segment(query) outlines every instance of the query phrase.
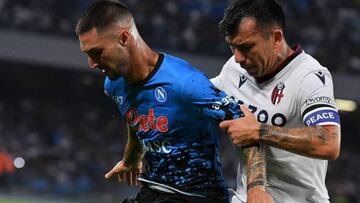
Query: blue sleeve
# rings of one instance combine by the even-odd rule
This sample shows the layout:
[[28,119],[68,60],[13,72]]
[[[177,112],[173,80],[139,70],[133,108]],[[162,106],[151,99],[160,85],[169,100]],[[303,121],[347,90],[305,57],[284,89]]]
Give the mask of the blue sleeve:
[[240,107],[236,100],[232,97],[228,96],[222,91],[215,87],[209,80],[206,76],[199,72],[197,72],[186,79],[183,87],[182,94],[182,99],[189,107],[194,109],[196,114],[200,114],[209,118],[219,121],[239,118],[243,116],[243,114],[240,109]]

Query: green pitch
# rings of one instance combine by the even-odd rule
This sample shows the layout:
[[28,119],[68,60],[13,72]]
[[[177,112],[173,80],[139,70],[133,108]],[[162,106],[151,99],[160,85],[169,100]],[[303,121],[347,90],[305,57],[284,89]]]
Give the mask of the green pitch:
[[[8,198],[0,197],[0,203],[61,203],[61,201],[57,201],[41,200],[30,200],[22,199],[12,198]],[[68,203],[67,201],[66,203]]]
[[10,200],[0,199],[0,203],[35,203],[37,202],[30,201],[16,200]]

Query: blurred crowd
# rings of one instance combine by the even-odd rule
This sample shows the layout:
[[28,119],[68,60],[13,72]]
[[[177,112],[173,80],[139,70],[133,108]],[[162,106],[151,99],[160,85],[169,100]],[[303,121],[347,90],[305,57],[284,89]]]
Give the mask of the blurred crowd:
[[[22,157],[25,161],[24,168],[7,170],[0,162],[0,193],[3,189],[11,192],[14,188],[23,188],[40,194],[65,195],[73,196],[92,193],[119,193],[119,185],[114,181],[106,181],[103,176],[121,157],[126,141],[125,123],[116,115],[115,106],[102,93],[102,79],[97,75],[84,75],[80,73],[59,71],[54,73],[46,68],[38,70],[34,67],[21,69],[18,64],[10,64],[6,71],[3,62],[0,71],[0,156]],[[343,73],[360,73],[360,0],[343,1],[331,0],[281,0],[287,15],[287,27],[286,34],[290,44],[300,43],[307,52],[314,55],[333,72]],[[230,54],[226,44],[219,37],[217,27],[228,1],[218,0],[155,0],[149,1],[125,0],[134,14],[140,31],[146,40],[160,49],[185,50],[191,52],[226,56]],[[80,14],[91,2],[90,0],[0,0],[0,29],[8,29],[32,32],[48,35],[57,35],[74,38],[74,27]],[[359,150],[342,147],[341,157],[336,161],[329,163],[327,183],[333,202],[340,203],[359,202],[360,186],[360,167]],[[236,163],[233,149],[225,136],[221,136],[224,171],[228,185],[234,187],[235,183]],[[354,145],[351,140],[345,141]]]
[[[93,193],[101,195],[106,193],[121,194],[119,184],[114,181],[105,181],[104,175],[115,163],[121,159],[126,141],[126,129],[123,121],[108,108],[90,103],[86,104],[74,101],[67,105],[65,101],[59,101],[55,102],[43,101],[20,100],[16,102],[0,101],[0,130],[1,144],[13,158],[22,156],[25,160],[25,167],[9,173],[7,182],[0,184],[0,191],[13,192],[12,188],[22,188],[38,194],[44,194],[54,196],[66,196],[70,197]],[[349,151],[343,147],[341,155],[337,161],[330,162],[327,178],[327,185],[331,196],[334,203],[355,203],[359,199],[358,195],[360,191],[360,176],[358,172],[360,168],[360,164],[357,151]],[[234,150],[225,136],[220,136],[222,144],[222,161],[227,184],[234,188],[236,178],[236,159]]]
[[[287,27],[286,34],[290,44],[300,43],[307,52],[313,55],[332,71],[350,73],[360,73],[360,0],[341,1],[335,0],[293,0],[289,1],[279,0],[282,4],[287,16]],[[124,0],[135,16],[140,32],[148,42],[160,49],[169,49],[216,55],[229,55],[230,51],[225,43],[219,36],[217,26],[227,5],[230,0],[154,0],[150,1],[130,0]],[[50,34],[74,37],[74,28],[77,20],[85,8],[90,4],[93,0],[37,0],[33,1],[23,0],[0,0],[0,28],[38,32],[44,34]]]
[[[3,62],[0,71],[0,78],[6,78],[6,80],[0,80],[0,157],[5,151],[10,158],[22,157],[25,161],[25,165],[5,171],[1,169],[3,163],[0,163],[0,194],[4,191],[9,194],[15,193],[20,189],[36,194],[49,195],[55,197],[71,197],[86,196],[90,194],[102,195],[107,194],[113,195],[117,202],[124,194],[124,188],[114,179],[110,181],[104,179],[104,174],[116,163],[122,158],[124,147],[126,143],[126,126],[123,120],[119,118],[114,103],[103,94],[103,77],[97,74],[46,68],[42,66],[17,64]],[[360,176],[358,172],[360,168],[359,150],[356,144],[359,138],[355,135],[359,134],[358,123],[353,117],[348,117],[344,114],[343,134],[343,140],[340,159],[329,162],[329,168],[327,178],[327,184],[333,203],[354,203],[360,200]],[[221,153],[225,178],[227,183],[230,187],[235,187],[237,162],[234,150],[227,137],[223,134],[220,138],[222,149]]]

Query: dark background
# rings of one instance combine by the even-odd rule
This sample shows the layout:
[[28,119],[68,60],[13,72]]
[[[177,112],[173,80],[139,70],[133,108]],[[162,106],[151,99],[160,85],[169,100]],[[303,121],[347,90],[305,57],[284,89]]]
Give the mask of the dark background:
[[[91,1],[81,0],[33,0],[0,0],[0,34],[5,33],[0,41],[0,146],[13,157],[23,157],[26,163],[24,168],[16,170],[4,179],[0,179],[0,198],[12,198],[39,199],[78,202],[118,202],[121,198],[134,193],[138,189],[119,185],[116,181],[107,181],[102,177],[115,163],[121,159],[126,141],[126,131],[124,122],[117,115],[114,104],[103,94],[103,84],[104,76],[96,72],[92,72],[85,66],[86,58],[67,62],[59,56],[66,56],[67,51],[81,54],[73,31],[78,17]],[[358,0],[341,1],[281,0],[287,15],[287,27],[286,34],[289,44],[300,43],[305,50],[319,60],[333,74],[335,87],[335,97],[343,99],[354,99],[358,104],[360,77],[360,11],[360,4]],[[149,45],[157,50],[181,55],[186,52],[185,58],[196,64],[202,64],[199,68],[212,77],[219,73],[221,66],[231,54],[227,46],[218,34],[217,27],[228,1],[214,0],[155,0],[149,1],[131,0],[125,1],[133,12],[140,32]],[[342,143],[341,154],[338,160],[329,162],[327,181],[331,202],[342,203],[360,202],[360,189],[359,184],[360,156],[358,146],[360,139],[359,110],[352,112],[340,112],[342,123]],[[229,186],[234,187],[237,161],[232,147],[225,136],[221,136],[225,177]],[[35,39],[54,39],[58,44],[41,47],[39,44],[25,41]],[[60,45],[70,44],[77,46],[72,49],[59,49]],[[17,43],[24,46],[24,52],[19,51],[11,46]],[[220,65],[215,67],[210,61],[215,58]],[[48,50],[47,56],[40,50]],[[20,37],[12,39],[15,35]]]

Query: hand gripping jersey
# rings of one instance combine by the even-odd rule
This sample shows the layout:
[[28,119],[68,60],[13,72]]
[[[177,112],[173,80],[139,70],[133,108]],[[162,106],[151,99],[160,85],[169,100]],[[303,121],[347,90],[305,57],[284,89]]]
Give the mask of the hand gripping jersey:
[[[230,58],[223,68],[219,76],[211,80],[219,88],[237,99],[241,99],[257,117],[258,121],[276,126],[291,128],[320,125],[340,125],[340,121],[334,101],[332,79],[328,70],[320,65],[316,60],[309,55],[303,52],[300,46],[296,46],[293,54],[283,64],[281,71],[277,73],[274,77],[260,84],[235,62],[234,57]],[[267,178],[267,188],[276,203],[301,203],[310,202],[323,203],[328,202],[328,194],[325,184],[325,177],[327,169],[327,161],[305,157],[290,152],[275,148],[266,145],[262,145],[265,149],[266,156]],[[237,195],[233,197],[233,202],[246,202],[246,167],[239,165],[238,169],[237,188]],[[241,154],[240,159],[244,159]]]
[[124,116],[131,128],[135,131],[137,136],[142,143],[145,151],[145,159],[147,163],[145,171],[139,180],[155,189],[173,193],[179,193],[192,196],[207,196],[227,197],[227,192],[224,182],[219,158],[218,133],[218,124],[220,120],[237,118],[242,116],[239,106],[233,98],[227,96],[215,87],[203,74],[181,59],[165,54],[160,54],[158,61],[152,73],[141,84],[128,84],[123,77],[116,80],[105,79],[105,91],[117,104],[119,112]]

